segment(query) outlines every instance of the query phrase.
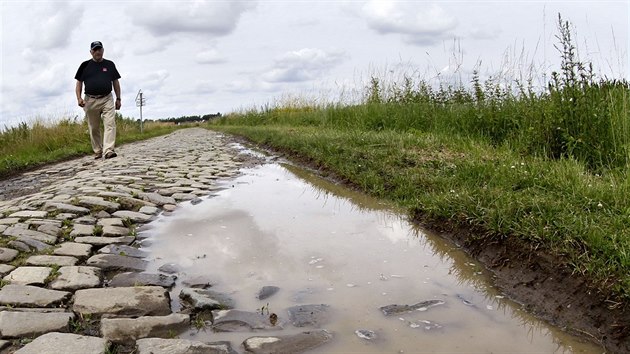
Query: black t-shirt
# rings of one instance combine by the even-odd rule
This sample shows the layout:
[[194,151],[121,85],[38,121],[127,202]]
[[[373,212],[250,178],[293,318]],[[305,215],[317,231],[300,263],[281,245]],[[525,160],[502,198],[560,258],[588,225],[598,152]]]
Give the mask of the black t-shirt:
[[81,64],[75,76],[75,79],[84,83],[85,87],[85,93],[91,95],[108,95],[112,90],[112,81],[119,79],[121,77],[112,61],[104,59],[99,63],[91,59],[81,63]]

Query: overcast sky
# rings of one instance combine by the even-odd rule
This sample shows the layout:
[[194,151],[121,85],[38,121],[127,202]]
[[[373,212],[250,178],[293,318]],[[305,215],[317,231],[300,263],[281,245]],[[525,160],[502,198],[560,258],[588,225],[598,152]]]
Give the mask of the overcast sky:
[[466,82],[473,69],[479,67],[482,77],[504,75],[517,77],[519,72],[535,72],[541,83],[544,71],[558,70],[557,33],[557,13],[573,24],[581,59],[594,62],[597,73],[613,78],[628,78],[629,1],[303,1],[202,1],[54,1],[0,0],[1,27],[0,128],[37,117],[47,120],[68,116],[83,116],[83,110],[76,105],[74,76],[80,62],[90,59],[89,44],[96,39],[102,41],[105,49],[104,57],[115,62],[121,75],[123,116],[138,118],[140,113],[133,100],[141,88],[148,100],[142,116],[150,119],[235,111],[287,101],[291,97],[336,101],[353,99],[372,75],[394,81],[404,73],[413,74],[430,82],[461,77]]

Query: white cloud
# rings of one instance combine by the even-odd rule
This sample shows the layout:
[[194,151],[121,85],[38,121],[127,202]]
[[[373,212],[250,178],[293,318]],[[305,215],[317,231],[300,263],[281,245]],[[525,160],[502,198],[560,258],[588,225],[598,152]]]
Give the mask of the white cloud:
[[202,64],[216,64],[225,62],[226,60],[215,48],[212,48],[205,50],[197,54],[195,59],[197,63]]
[[241,15],[256,6],[255,1],[220,1],[198,0],[197,1],[173,2],[156,1],[139,3],[134,18],[135,23],[145,28],[155,36],[162,36],[174,33],[200,33],[221,36],[231,33],[235,29]]
[[403,35],[403,39],[406,43],[421,45],[431,45],[451,36],[451,31],[457,26],[457,22],[455,18],[447,13],[439,6],[434,4],[397,2],[382,0],[372,0],[365,4],[362,9],[362,13],[367,23],[369,28],[381,34],[399,34]]
[[74,31],[78,28],[84,13],[83,4],[74,2],[72,3],[59,1],[46,8],[46,20],[43,21],[32,31],[37,36],[32,39],[32,46],[39,49],[45,49],[62,48],[67,46]]
[[46,68],[42,68],[35,77],[28,82],[29,88],[31,91],[40,96],[55,97],[60,95],[67,94],[70,90],[68,87],[68,80],[64,80],[59,78],[67,78],[70,70],[67,64],[58,63]]
[[326,52],[320,49],[310,48],[304,48],[299,50],[286,53],[275,61],[274,68],[264,74],[263,79],[269,82],[298,82],[311,80],[317,78],[330,69],[341,62],[344,58],[345,54],[341,52]]

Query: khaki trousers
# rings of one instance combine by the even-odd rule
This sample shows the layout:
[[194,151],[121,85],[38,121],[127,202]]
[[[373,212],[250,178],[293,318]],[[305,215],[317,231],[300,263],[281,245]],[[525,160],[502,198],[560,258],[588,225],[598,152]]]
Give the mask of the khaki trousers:
[[[111,94],[100,98],[93,98],[86,95],[84,99],[85,104],[84,109],[87,119],[90,135],[92,148],[95,154],[113,152],[115,148],[116,131],[115,112],[115,103]],[[102,117],[104,125],[104,139],[102,138],[100,122]]]

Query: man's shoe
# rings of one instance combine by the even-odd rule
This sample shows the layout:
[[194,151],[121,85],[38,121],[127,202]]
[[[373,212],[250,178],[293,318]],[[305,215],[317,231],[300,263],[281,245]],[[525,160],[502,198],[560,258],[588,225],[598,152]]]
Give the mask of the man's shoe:
[[113,151],[108,151],[105,155],[105,159],[108,159],[116,157],[118,155]]
[[97,160],[102,158],[102,153],[95,153],[94,155],[94,159]]

